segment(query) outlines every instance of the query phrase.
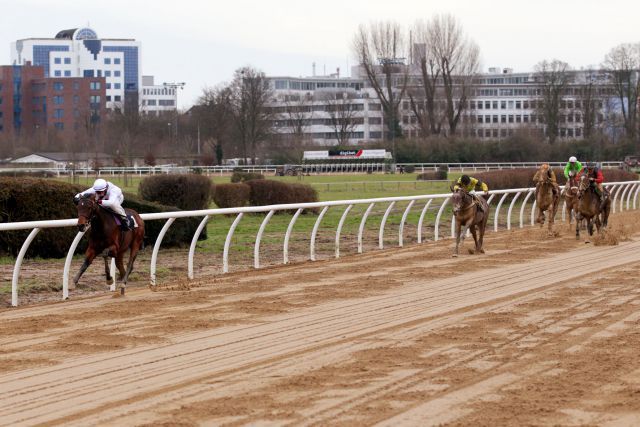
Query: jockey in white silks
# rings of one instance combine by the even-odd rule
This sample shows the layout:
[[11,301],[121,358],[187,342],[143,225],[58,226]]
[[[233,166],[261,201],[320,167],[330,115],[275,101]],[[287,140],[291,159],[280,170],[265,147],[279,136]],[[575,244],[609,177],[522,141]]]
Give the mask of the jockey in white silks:
[[113,212],[122,218],[123,228],[128,228],[129,226],[125,211],[122,205],[124,198],[122,190],[114,184],[103,179],[96,179],[92,187],[74,196],[76,200],[85,195],[96,195],[96,199],[97,203]]

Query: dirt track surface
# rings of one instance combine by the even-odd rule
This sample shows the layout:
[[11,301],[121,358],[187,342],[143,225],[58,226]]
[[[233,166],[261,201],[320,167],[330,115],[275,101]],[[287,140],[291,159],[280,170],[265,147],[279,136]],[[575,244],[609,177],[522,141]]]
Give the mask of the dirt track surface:
[[[487,237],[487,255],[450,258],[451,242],[377,252],[339,260],[280,267],[188,283],[176,283],[153,292],[146,289],[131,290],[124,298],[99,297],[0,311],[0,425],[268,425],[592,425],[640,425],[640,239],[622,242],[616,246],[593,246],[578,242],[566,231],[552,239],[539,230],[526,229]],[[638,218],[626,213],[626,221]]]

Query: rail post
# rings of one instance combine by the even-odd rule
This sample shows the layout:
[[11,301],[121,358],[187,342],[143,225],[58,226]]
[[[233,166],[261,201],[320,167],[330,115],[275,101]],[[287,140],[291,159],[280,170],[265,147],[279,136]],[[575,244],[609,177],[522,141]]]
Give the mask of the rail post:
[[392,209],[395,205],[396,201],[392,201],[389,205],[384,214],[382,219],[379,231],[379,249],[383,249],[384,247],[384,230],[387,219]]
[[441,217],[445,207],[448,203],[450,199],[450,197],[446,197],[448,198],[445,198],[441,205],[437,214],[434,226],[434,241],[438,241],[439,239],[439,226]]
[[418,223],[417,237],[417,241],[418,243],[422,243],[422,229],[424,218],[429,207],[433,201],[435,199],[429,199],[426,203],[424,207],[421,212]]
[[176,218],[169,218],[165,223],[159,234],[156,239],[153,250],[152,255],[150,269],[150,282],[151,286],[156,286],[156,268],[157,258],[160,246],[163,239],[168,229],[172,225]]
[[206,225],[211,215],[205,215],[205,216],[200,223],[195,232],[192,239],[189,250],[188,259],[188,280],[194,280],[194,256],[197,242],[200,235],[202,231]]
[[363,215],[359,227],[357,239],[358,247],[358,252],[360,255],[363,251],[363,234],[366,222],[367,219],[371,211],[375,205],[375,203],[370,203]]
[[69,296],[69,279],[70,267],[73,256],[78,245],[80,241],[90,226],[83,232],[78,232],[75,237],[68,251],[64,266],[63,273],[63,300],[66,300]]
[[274,210],[270,210],[261,223],[260,227],[256,236],[256,239],[254,247],[254,268],[259,270],[260,266],[259,256],[261,239],[266,226],[275,212]]
[[11,290],[12,300],[12,306],[17,308],[18,304],[18,282],[19,274],[22,262],[25,255],[32,241],[33,241],[40,230],[40,228],[34,228],[27,237],[23,243],[16,260],[13,271],[12,280],[12,286]]
[[515,204],[515,203],[521,194],[523,192],[517,192],[515,196],[513,198],[509,207],[507,217],[507,230],[511,230],[511,216],[513,208]]
[[325,206],[320,213],[314,225],[311,236],[310,247],[310,261],[316,261],[316,244],[315,246],[317,234],[321,222],[329,207]]
[[228,261],[229,257],[229,252],[232,238],[236,228],[243,216],[243,212],[239,212],[229,230],[226,237],[223,252],[223,273],[228,273],[229,269]]
[[403,239],[404,225],[408,216],[409,212],[415,203],[415,200],[411,200],[405,210],[401,219],[401,222],[399,228],[399,236],[398,243],[399,247],[403,247]]
[[524,226],[523,220],[524,218],[524,213],[526,205],[528,200],[534,192],[533,190],[529,190],[523,201],[523,203],[520,210],[519,221],[519,228],[523,228]]
[[283,250],[283,264],[289,264],[289,243],[291,232],[292,234],[293,227],[299,216],[302,211],[302,208],[298,208],[290,222],[287,229],[285,236]]
[[500,210],[503,203],[509,193],[504,193],[499,202],[496,208],[496,210],[494,216],[494,232],[498,232],[499,216]]
[[343,225],[346,218],[353,206],[352,204],[349,204],[343,213],[341,217],[336,231],[335,242],[335,258],[339,258],[340,250],[340,236]]

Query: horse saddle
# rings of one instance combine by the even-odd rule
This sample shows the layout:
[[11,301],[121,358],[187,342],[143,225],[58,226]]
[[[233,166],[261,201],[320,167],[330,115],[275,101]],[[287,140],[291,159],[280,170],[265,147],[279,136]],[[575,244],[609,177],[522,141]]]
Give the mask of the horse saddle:
[[126,218],[123,218],[116,214],[113,214],[114,218],[116,222],[121,228],[126,229],[134,229],[138,227],[138,224],[133,216],[129,214],[126,215]]

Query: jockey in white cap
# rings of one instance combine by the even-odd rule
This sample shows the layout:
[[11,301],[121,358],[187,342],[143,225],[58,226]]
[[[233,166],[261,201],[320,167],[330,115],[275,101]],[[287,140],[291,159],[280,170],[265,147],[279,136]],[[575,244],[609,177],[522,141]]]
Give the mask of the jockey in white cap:
[[76,195],[73,200],[77,201],[80,197],[88,195],[95,195],[98,204],[108,209],[119,216],[122,220],[123,228],[128,229],[129,225],[125,211],[122,205],[124,198],[122,190],[114,184],[103,179],[96,179],[92,187]]

